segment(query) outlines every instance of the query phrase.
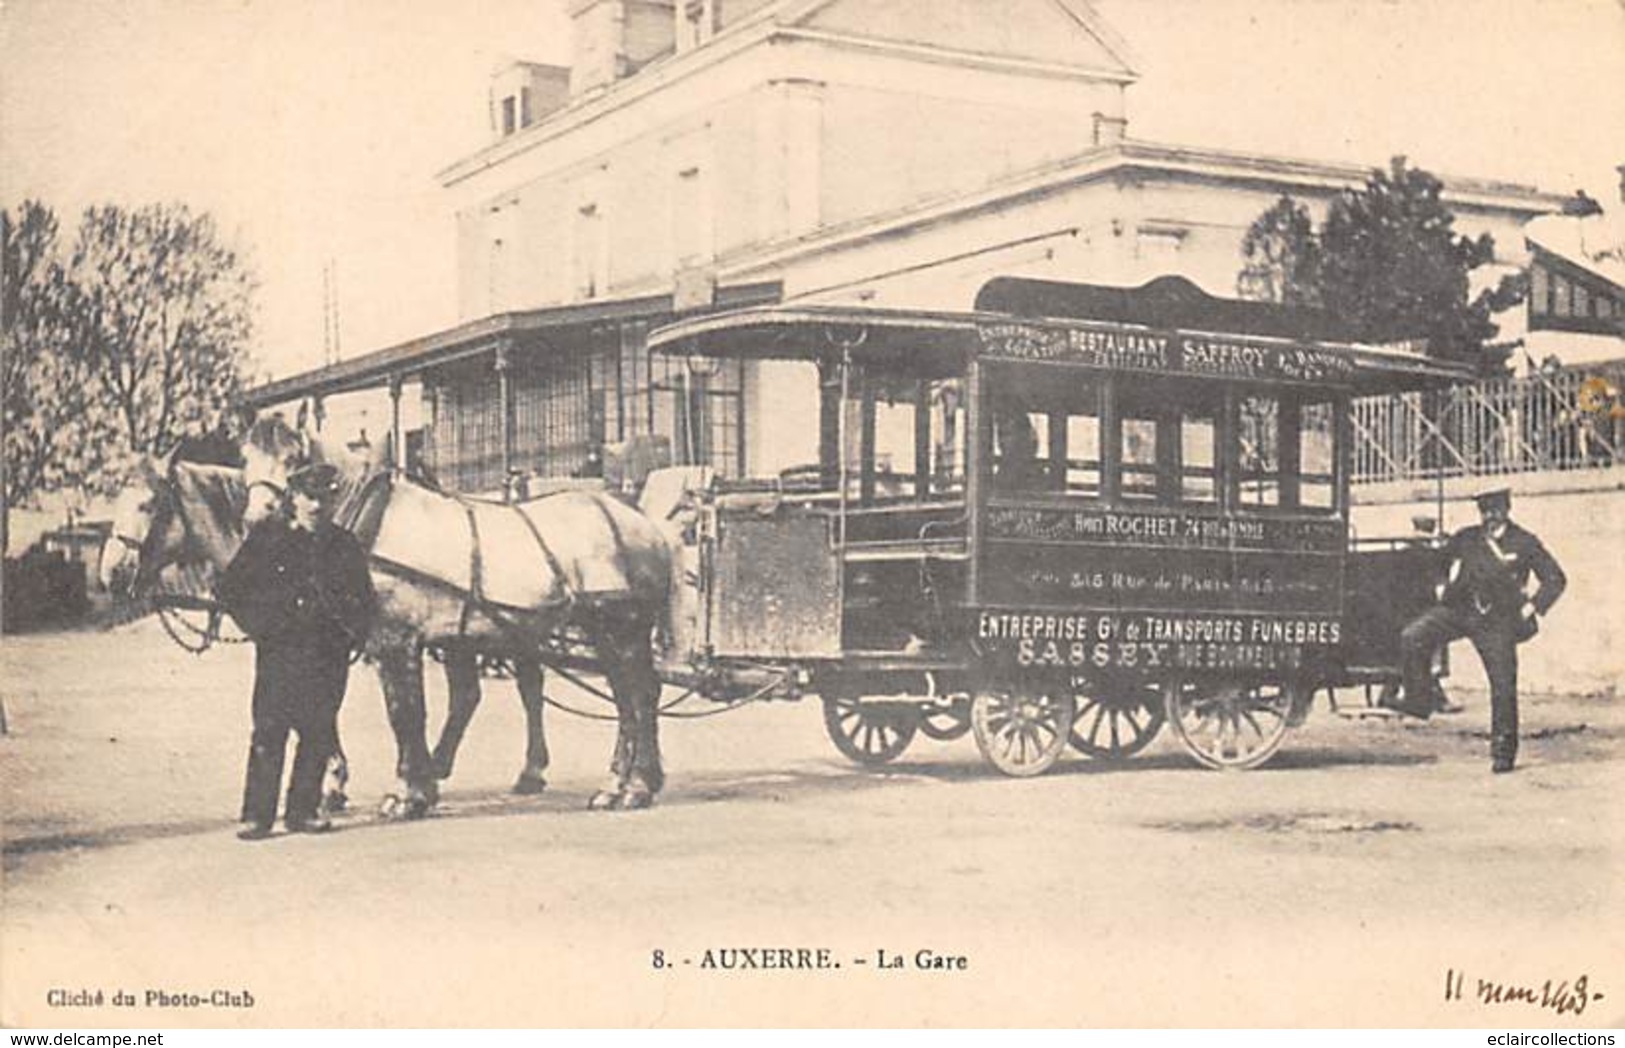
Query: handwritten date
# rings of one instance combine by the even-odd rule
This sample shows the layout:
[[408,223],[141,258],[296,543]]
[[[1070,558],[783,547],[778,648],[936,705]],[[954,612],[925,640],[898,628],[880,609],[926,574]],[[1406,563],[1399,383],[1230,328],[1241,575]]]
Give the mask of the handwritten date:
[[[1603,999],[1603,993],[1593,988],[1588,976],[1583,973],[1572,981],[1547,979],[1538,985],[1476,978],[1471,998],[1484,1005],[1524,1004],[1552,1010],[1557,1015],[1582,1015],[1589,1004]],[[1465,972],[1447,968],[1445,984],[1445,1001],[1461,1001],[1467,998],[1467,976]]]

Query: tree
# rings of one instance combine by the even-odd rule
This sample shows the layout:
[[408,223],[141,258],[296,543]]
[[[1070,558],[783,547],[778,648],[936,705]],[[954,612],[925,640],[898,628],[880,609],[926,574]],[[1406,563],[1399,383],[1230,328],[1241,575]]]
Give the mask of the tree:
[[1247,297],[1320,307],[1346,324],[1363,339],[1380,342],[1424,339],[1429,356],[1470,363],[1487,375],[1505,369],[1505,353],[1488,345],[1498,331],[1491,315],[1516,305],[1525,295],[1522,275],[1506,276],[1493,288],[1471,295],[1471,273],[1494,259],[1494,240],[1487,233],[1472,239],[1454,232],[1454,217],[1443,202],[1441,180],[1396,156],[1387,171],[1374,170],[1362,188],[1342,191],[1332,202],[1318,232],[1304,206],[1284,196],[1253,223],[1243,242],[1244,265],[1238,281],[1238,292]]
[[1245,298],[1295,305],[1320,306],[1317,279],[1320,261],[1319,245],[1308,209],[1284,195],[1253,222],[1243,241],[1242,250],[1246,263],[1238,279],[1238,293]]
[[236,255],[220,243],[212,220],[174,204],[127,211],[113,205],[86,210],[69,257],[61,257],[59,220],[49,207],[30,201],[0,214],[4,248],[0,284],[3,364],[4,512],[0,514],[0,538],[5,537],[10,510],[47,491],[109,492],[122,483],[133,456],[166,450],[188,430],[231,402],[243,387],[253,281]]
[[[212,219],[179,205],[153,205],[130,211],[114,206],[91,207],[83,217],[68,268],[85,332],[84,358],[91,370],[99,409],[93,420],[103,446],[138,455],[163,451],[241,392],[251,329],[253,280],[238,256],[220,241]],[[95,470],[96,487],[120,479],[106,470]]]
[[58,220],[49,207],[28,200],[17,211],[0,214],[4,245],[3,313],[4,321],[3,363],[4,495],[6,510],[30,500],[38,492],[76,483],[82,479],[80,467],[85,458],[86,423],[94,414],[94,393],[80,348],[78,296],[58,257]]

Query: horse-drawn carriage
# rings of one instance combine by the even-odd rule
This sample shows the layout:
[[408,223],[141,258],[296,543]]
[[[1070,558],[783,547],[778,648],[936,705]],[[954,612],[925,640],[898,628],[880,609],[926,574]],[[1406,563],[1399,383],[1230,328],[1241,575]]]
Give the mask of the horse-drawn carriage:
[[833,743],[856,762],[878,765],[899,756],[918,734],[949,740],[971,730],[985,758],[1007,775],[1041,774],[1070,746],[1094,758],[1123,759],[1144,749],[1166,723],[1193,758],[1215,768],[1254,768],[1271,758],[1318,688],[1396,678],[1399,631],[1407,615],[1429,599],[1437,552],[1425,543],[1351,554],[1349,542],[1350,396],[1461,379],[1460,370],[1413,354],[1339,340],[1325,318],[1276,306],[1211,298],[1183,280],[1168,277],[1136,290],[1003,279],[987,284],[971,313],[935,313],[827,306],[775,306],[682,321],[652,334],[652,350],[692,357],[776,361],[816,372],[819,403],[818,459],[764,480],[709,484],[679,514],[682,568],[665,676],[719,697],[820,695]]
[[[687,319],[651,334],[651,350],[685,356],[698,371],[723,358],[750,360],[764,402],[796,391],[816,402],[817,429],[777,426],[810,452],[766,478],[719,481],[701,467],[653,473],[635,511],[602,491],[576,490],[514,504],[466,499],[394,473],[360,470],[344,518],[368,551],[382,610],[366,651],[378,669],[398,748],[396,810],[417,815],[433,804],[479,696],[479,661],[494,653],[512,668],[527,713],[528,749],[516,790],[541,790],[548,757],[542,726],[543,666],[571,672],[583,662],[607,680],[620,723],[610,784],[593,799],[599,807],[644,807],[663,783],[656,732],[662,682],[724,703],[818,695],[835,746],[863,765],[892,761],[919,735],[948,740],[969,732],[997,770],[1020,777],[1045,772],[1068,747],[1108,761],[1140,753],[1167,724],[1193,758],[1215,768],[1253,768],[1271,758],[1320,687],[1396,680],[1399,628],[1429,597],[1437,552],[1426,544],[1360,554],[1349,552],[1350,396],[1465,378],[1463,370],[1409,353],[1343,341],[1321,316],[1270,305],[1217,299],[1174,277],[1135,290],[999,278],[984,287],[972,312],[951,313],[788,305]],[[104,580],[128,569],[136,591],[169,566],[219,570],[242,541],[244,513],[312,443],[261,439],[268,470],[162,464],[126,492],[102,567]],[[423,653],[444,659],[452,712],[432,753],[425,740]]]

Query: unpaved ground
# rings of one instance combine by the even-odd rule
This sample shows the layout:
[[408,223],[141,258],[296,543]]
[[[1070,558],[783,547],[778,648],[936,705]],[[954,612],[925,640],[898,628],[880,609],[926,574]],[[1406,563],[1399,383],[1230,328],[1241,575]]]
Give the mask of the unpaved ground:
[[[662,726],[670,785],[656,810],[614,815],[582,810],[608,759],[613,726],[551,713],[552,787],[543,797],[515,798],[505,790],[520,765],[522,719],[509,685],[492,683],[438,815],[418,823],[379,823],[369,812],[388,783],[394,756],[375,679],[358,671],[342,721],[358,808],[333,835],[243,844],[233,838],[247,733],[248,651],[236,647],[193,658],[172,647],[150,621],[109,633],[5,638],[0,677],[11,733],[0,741],[5,860],[0,1023],[60,1026],[229,1025],[919,1024],[1600,1026],[1625,1019],[1621,862],[1625,713],[1617,701],[1576,696],[1527,696],[1523,766],[1514,776],[1489,776],[1484,697],[1468,695],[1469,713],[1424,726],[1341,719],[1320,706],[1268,769],[1235,776],[1197,770],[1166,737],[1124,769],[1071,759],[1040,780],[1011,781],[984,770],[969,737],[944,745],[920,738],[901,762],[880,773],[853,768],[827,743],[815,702],[767,706]],[[833,969],[720,971],[706,967],[707,951],[734,947],[826,948]],[[1478,979],[1533,988],[1537,1002],[1478,1003]],[[147,995],[215,992],[225,1006],[146,1008]],[[102,991],[102,1007],[48,1007],[52,989]],[[1586,1011],[1558,1013],[1555,990],[1584,974]],[[963,972],[916,969],[919,950],[967,958]],[[1466,972],[1465,1001],[1444,1000],[1448,971]],[[113,1008],[115,991],[131,991],[137,1007]],[[904,967],[880,970],[880,950]]]

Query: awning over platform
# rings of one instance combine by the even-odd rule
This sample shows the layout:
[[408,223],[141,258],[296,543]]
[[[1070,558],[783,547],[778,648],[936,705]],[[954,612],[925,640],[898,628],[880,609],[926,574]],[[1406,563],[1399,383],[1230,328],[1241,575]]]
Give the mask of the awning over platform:
[[[603,300],[542,309],[500,314],[471,322],[315,370],[268,382],[249,390],[244,401],[251,406],[262,407],[312,396],[318,397],[387,385],[391,380],[400,379],[471,356],[491,351],[529,335],[631,320],[654,320],[673,316],[677,312],[671,294],[612,300]],[[715,309],[727,310],[776,301],[782,296],[777,281],[717,288]]]

